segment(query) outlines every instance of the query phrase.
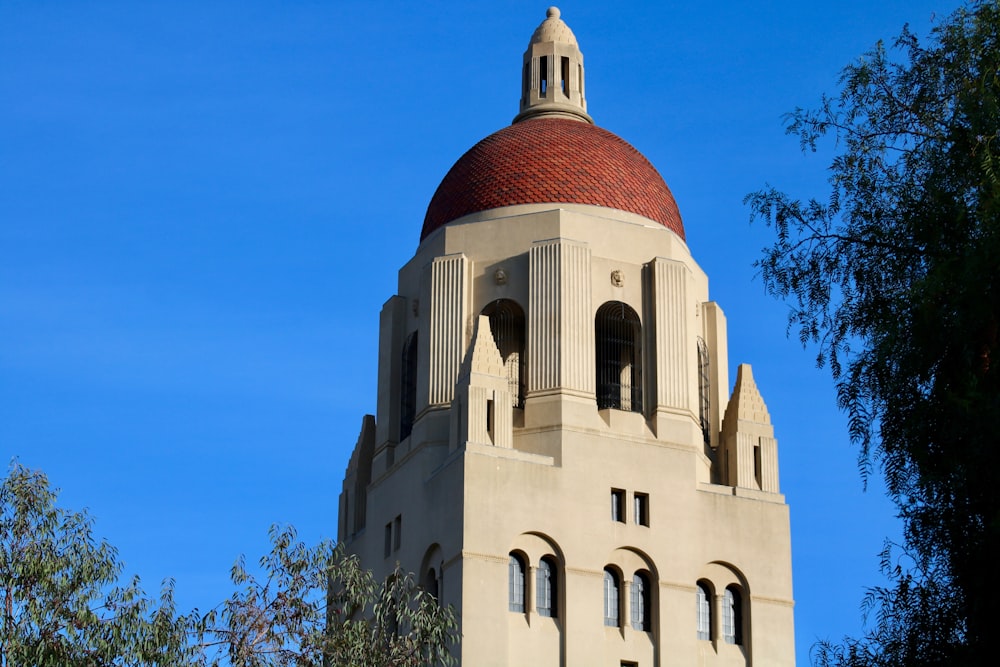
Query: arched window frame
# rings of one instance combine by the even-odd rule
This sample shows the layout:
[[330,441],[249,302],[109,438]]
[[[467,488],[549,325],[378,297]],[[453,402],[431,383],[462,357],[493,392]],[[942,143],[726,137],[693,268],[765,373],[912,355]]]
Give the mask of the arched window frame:
[[699,581],[697,585],[696,590],[696,618],[697,636],[699,640],[712,640],[711,634],[712,630],[711,605],[712,593],[710,587],[704,582]]
[[636,571],[633,576],[631,587],[631,624],[633,629],[648,632],[652,631],[652,618],[651,581],[649,575],[643,571]]
[[525,389],[525,355],[526,323],[523,309],[515,301],[508,299],[497,299],[486,306],[481,313],[489,318],[491,332],[504,364],[504,368],[508,381],[508,387],[511,397],[512,407],[523,408]]
[[537,603],[536,608],[540,616],[558,618],[558,569],[555,559],[551,556],[544,556],[540,560],[536,575],[536,594]]
[[739,645],[743,644],[743,596],[739,588],[733,584],[725,589],[723,600],[722,631],[724,641],[729,644]]
[[511,551],[509,561],[509,611],[513,612],[524,613],[526,606],[526,562],[523,556],[517,553]]
[[596,399],[599,409],[615,409],[642,413],[642,402],[641,322],[635,310],[623,302],[609,300],[600,307],[595,316]]
[[405,340],[401,354],[400,381],[400,409],[399,442],[405,440],[412,432],[416,411],[417,376],[418,366],[418,332],[414,331]]
[[604,625],[610,627],[620,627],[621,579],[617,571],[607,566],[604,570]]

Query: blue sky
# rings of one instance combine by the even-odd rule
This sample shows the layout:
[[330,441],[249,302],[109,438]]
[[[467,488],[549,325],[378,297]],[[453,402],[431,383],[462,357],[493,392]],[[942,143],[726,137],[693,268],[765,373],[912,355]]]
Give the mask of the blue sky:
[[[374,413],[378,311],[395,289],[397,270],[415,251],[427,202],[450,165],[477,140],[508,124],[517,111],[521,54],[547,6],[532,2],[61,2],[0,0],[0,458],[46,470],[68,508],[89,508],[97,527],[151,592],[174,576],[181,606],[209,608],[229,595],[228,569],[241,552],[253,560],[267,549],[266,530],[272,522],[293,523],[309,541],[336,536],[337,493],[364,413]],[[815,369],[814,354],[785,336],[786,307],[767,296],[752,266],[770,231],[749,223],[743,196],[769,183],[801,196],[823,195],[830,153],[804,155],[783,130],[781,114],[835,90],[839,70],[881,38],[891,39],[907,21],[921,35],[958,5],[934,0],[657,3],[566,2],[559,5],[585,56],[588,108],[597,123],[631,142],[658,167],[678,201],[690,245],[728,319],[731,380],[737,363],[751,363],[779,437],[781,486],[791,507],[798,661],[805,666],[813,641],[859,631],[864,587],[877,582],[878,551],[899,529],[877,482],[865,494],[826,370]]]

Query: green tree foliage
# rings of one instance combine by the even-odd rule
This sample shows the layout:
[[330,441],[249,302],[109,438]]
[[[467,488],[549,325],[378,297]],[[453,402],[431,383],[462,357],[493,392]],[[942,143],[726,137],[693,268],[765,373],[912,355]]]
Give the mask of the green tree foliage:
[[297,541],[294,529],[271,527],[272,552],[260,560],[261,578],[249,573],[242,558],[232,567],[232,580],[239,588],[227,601],[198,621],[198,646],[209,653],[217,652],[208,664],[241,667],[412,667],[455,664],[448,647],[457,641],[455,614],[417,586],[412,577],[397,566],[394,572],[381,583],[360,566],[356,556],[346,554],[342,547],[324,541],[314,548]]
[[823,137],[834,138],[838,152],[830,167],[831,191],[826,201],[800,201],[769,187],[746,197],[753,214],[775,228],[777,240],[757,263],[768,290],[791,305],[790,324],[804,343],[818,346],[818,363],[829,363],[852,440],[858,444],[863,476],[879,469],[904,525],[902,545],[888,545],[881,564],[891,584],[871,590],[864,604],[870,620],[864,637],[818,646],[816,660],[823,665],[994,665],[995,598],[1000,587],[1000,357],[997,350],[1000,319],[1000,78],[1000,3],[972,2],[938,24],[924,44],[905,28],[889,49],[881,43],[843,71],[839,96],[823,99],[819,110],[797,110],[788,116],[788,132],[799,136],[804,149],[815,150]]
[[14,463],[0,486],[0,602],[3,606],[0,627],[0,667],[39,666],[169,665],[182,664],[186,650],[185,618],[176,615],[169,582],[158,603],[147,598],[134,578],[126,587],[117,584],[122,570],[115,548],[93,536],[91,521],[85,513],[67,511],[55,506],[56,495],[43,474]]
[[271,528],[272,552],[260,559],[257,571],[248,569],[241,557],[230,572],[237,591],[203,616],[196,611],[179,615],[173,601],[173,582],[167,582],[158,600],[147,598],[135,578],[126,587],[118,584],[122,569],[115,548],[93,536],[91,520],[85,512],[72,512],[55,506],[56,496],[44,474],[14,463],[0,485],[0,602],[3,606],[0,630],[0,667],[90,667],[147,665],[206,667],[411,667],[455,664],[448,648],[458,642],[456,614],[419,588],[399,567],[382,583],[341,548],[327,541],[311,547],[297,541],[294,528]]

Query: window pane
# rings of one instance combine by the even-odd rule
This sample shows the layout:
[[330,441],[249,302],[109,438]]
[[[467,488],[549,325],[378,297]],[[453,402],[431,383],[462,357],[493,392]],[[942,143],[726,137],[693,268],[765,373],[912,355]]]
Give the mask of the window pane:
[[648,513],[649,509],[649,498],[647,494],[637,492],[634,496],[634,521],[636,525],[649,526],[649,518]]
[[522,560],[517,556],[511,553],[509,563],[509,610],[516,612],[524,612],[525,586],[525,581],[524,577],[525,569]]
[[649,631],[651,628],[651,620],[650,587],[647,577],[642,573],[637,573],[633,576],[631,595],[631,622],[633,629],[644,631]]
[[707,640],[711,639],[710,631],[711,623],[709,600],[708,592],[704,586],[700,584],[697,587],[697,633],[698,639]]
[[539,615],[547,617],[555,617],[555,588],[554,584],[555,578],[554,568],[548,558],[543,558],[540,563],[537,573],[536,591],[537,599],[537,608]]
[[606,626],[619,627],[619,582],[616,574],[608,570],[604,570],[604,622]]
[[731,588],[727,588],[724,595],[723,608],[723,635],[725,643],[734,644],[741,644],[741,627],[742,623],[741,614],[741,601],[738,591]]
[[611,494],[611,515],[613,521],[624,522],[625,518],[624,514],[625,510],[625,492],[617,489],[612,489]]

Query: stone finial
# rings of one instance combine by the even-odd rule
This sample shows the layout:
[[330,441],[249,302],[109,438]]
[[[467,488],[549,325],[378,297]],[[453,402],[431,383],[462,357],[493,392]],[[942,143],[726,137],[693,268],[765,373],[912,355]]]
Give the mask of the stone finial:
[[750,364],[740,364],[737,373],[737,377],[732,396],[726,409],[725,416],[725,421],[744,421],[767,426],[771,425],[770,417],[765,403],[756,385],[752,373]]
[[730,486],[753,489],[771,493],[779,493],[777,445],[767,408],[753,378],[750,365],[742,364],[738,367],[736,383],[725,413],[722,428],[722,445],[724,452],[725,479]]
[[473,335],[469,349],[463,362],[460,377],[466,377],[475,374],[505,377],[503,361],[492,334],[488,316],[479,315],[475,324]]
[[508,449],[513,446],[511,397],[502,359],[493,337],[488,316],[481,316],[476,319],[471,343],[464,359],[456,386],[451,408],[451,448],[457,447],[464,443],[486,444]]
[[560,42],[573,45],[578,46],[575,36],[566,23],[561,20],[561,12],[557,7],[553,6],[548,8],[546,15],[546,19],[536,28],[528,44],[538,44],[546,42]]

